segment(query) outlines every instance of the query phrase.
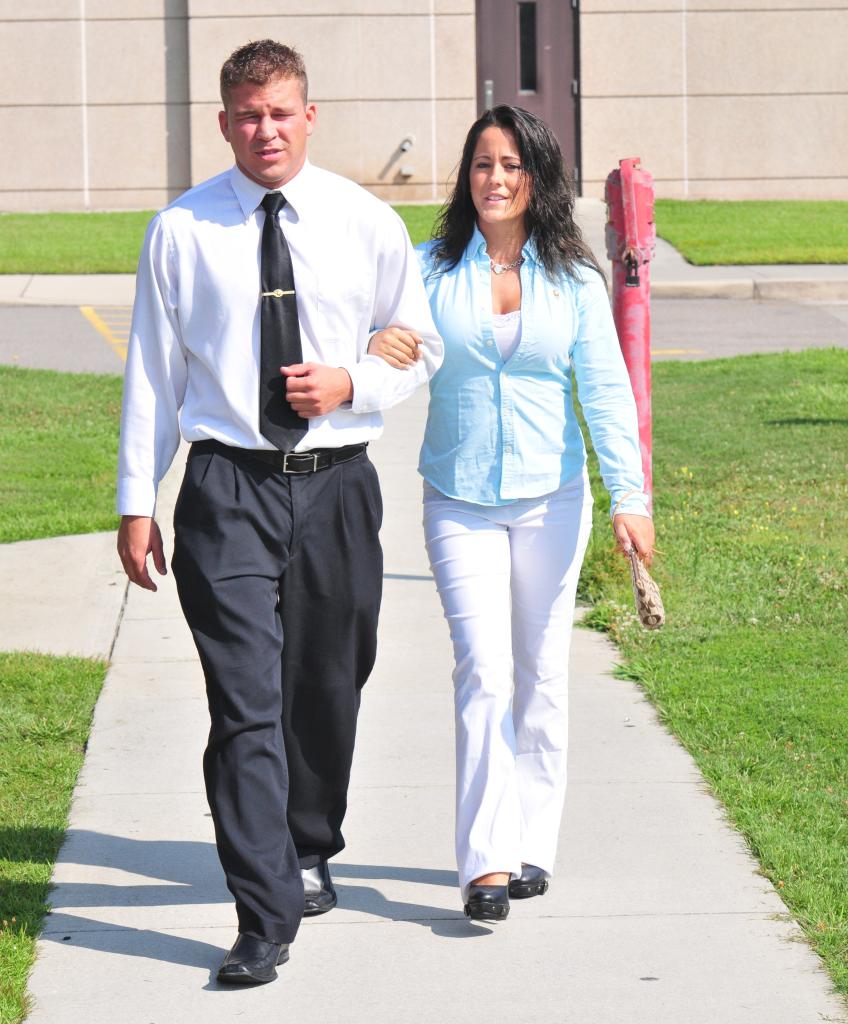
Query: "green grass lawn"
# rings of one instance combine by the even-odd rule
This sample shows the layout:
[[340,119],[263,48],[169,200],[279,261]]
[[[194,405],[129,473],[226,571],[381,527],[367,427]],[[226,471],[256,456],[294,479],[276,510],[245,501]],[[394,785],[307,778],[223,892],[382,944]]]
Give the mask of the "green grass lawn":
[[848,995],[848,676],[848,532],[844,529],[848,496],[848,351],[820,350],[743,358],[653,365],[655,515],[661,556],[655,564],[668,616],[668,626],[653,634],[634,623],[629,581],[620,558],[611,554],[608,504],[595,476],[597,524],[582,582],[583,595],[596,602],[588,621],[610,631],[622,648],[625,675],[643,686],[669,727],[685,744],[828,968],[839,991]]
[[26,1012],[25,986],[46,904],[53,864],[64,836],[72,792],[82,761],[93,709],[105,675],[106,664],[88,659],[56,658],[41,655],[0,653],[0,878],[0,1020],[5,1024],[18,1024]]
[[[146,226],[154,211],[137,212],[22,214],[0,214],[0,274],[56,274],[135,273]],[[414,244],[428,239],[438,206],[403,205],[396,208],[406,223]]]
[[413,246],[430,239],[433,225],[440,207],[436,205],[398,205],[394,208],[404,221],[413,244]]
[[848,263],[848,201],[695,201],[657,200],[655,216],[659,235],[674,245],[688,261],[696,265],[741,264],[809,263],[813,264]]
[[[658,233],[678,248],[694,264],[848,263],[848,202],[808,201],[692,201],[658,200],[656,206]],[[45,214],[0,214],[0,273],[134,273],[146,225],[153,211],[134,212]],[[415,244],[428,239],[439,207],[435,205],[397,205]]]
[[89,374],[73,374],[0,366],[0,515],[0,542],[116,529],[118,521],[113,511],[121,388],[121,377]]
[[146,226],[154,211],[141,212],[12,214],[0,214],[0,274],[22,274],[26,273],[57,274],[135,273]]

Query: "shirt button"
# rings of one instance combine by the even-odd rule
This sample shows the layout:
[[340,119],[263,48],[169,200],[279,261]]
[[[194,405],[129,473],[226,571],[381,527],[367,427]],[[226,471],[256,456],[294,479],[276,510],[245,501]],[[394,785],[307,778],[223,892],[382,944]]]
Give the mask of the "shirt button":
[[487,346],[488,347],[492,347],[494,343],[493,342],[492,340],[489,340],[486,342]]
[[560,294],[558,290],[554,290],[552,294],[553,294],[554,297],[559,297]]

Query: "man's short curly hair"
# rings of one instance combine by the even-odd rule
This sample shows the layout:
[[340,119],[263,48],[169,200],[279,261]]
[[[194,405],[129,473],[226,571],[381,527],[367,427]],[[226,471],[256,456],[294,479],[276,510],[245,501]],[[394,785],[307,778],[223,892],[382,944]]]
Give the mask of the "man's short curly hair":
[[248,42],[234,51],[222,66],[220,76],[220,88],[223,105],[226,109],[232,88],[245,83],[263,86],[280,78],[295,78],[299,80],[304,102],[307,103],[308,83],[305,65],[302,57],[295,49],[270,39]]

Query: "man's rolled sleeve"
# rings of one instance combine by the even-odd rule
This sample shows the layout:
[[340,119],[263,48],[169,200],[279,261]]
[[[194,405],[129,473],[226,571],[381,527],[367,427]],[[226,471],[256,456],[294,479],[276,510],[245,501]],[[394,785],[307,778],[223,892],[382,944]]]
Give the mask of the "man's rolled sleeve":
[[161,218],[158,214],[149,225],[140,257],[123,392],[116,509],[120,515],[153,516],[158,484],[169,468],[179,444],[179,412],[184,396],[187,376],[185,355],[179,337],[179,324],[176,303],[176,269],[173,251]]
[[377,283],[372,326],[373,332],[393,325],[416,332],[422,339],[419,360],[410,369],[395,369],[380,357],[367,354],[354,366],[347,366],[354,388],[352,411],[356,413],[368,413],[392,407],[408,397],[415,389],[429,380],[441,364],[444,352],[443,343],[435,327],[416,256],[403,223],[395,212],[387,208],[378,257]]

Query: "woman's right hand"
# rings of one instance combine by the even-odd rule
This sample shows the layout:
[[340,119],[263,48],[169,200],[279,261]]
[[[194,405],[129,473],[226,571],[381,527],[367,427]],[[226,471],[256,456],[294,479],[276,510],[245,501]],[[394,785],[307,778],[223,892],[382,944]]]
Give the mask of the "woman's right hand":
[[374,333],[368,345],[368,353],[381,357],[393,367],[400,369],[407,369],[415,364],[420,357],[419,347],[422,342],[421,337],[415,332],[395,326]]
[[620,550],[626,555],[631,546],[635,547],[638,555],[647,565],[651,564],[654,548],[655,538],[654,525],[651,518],[645,516],[617,513],[613,519],[613,529]]

